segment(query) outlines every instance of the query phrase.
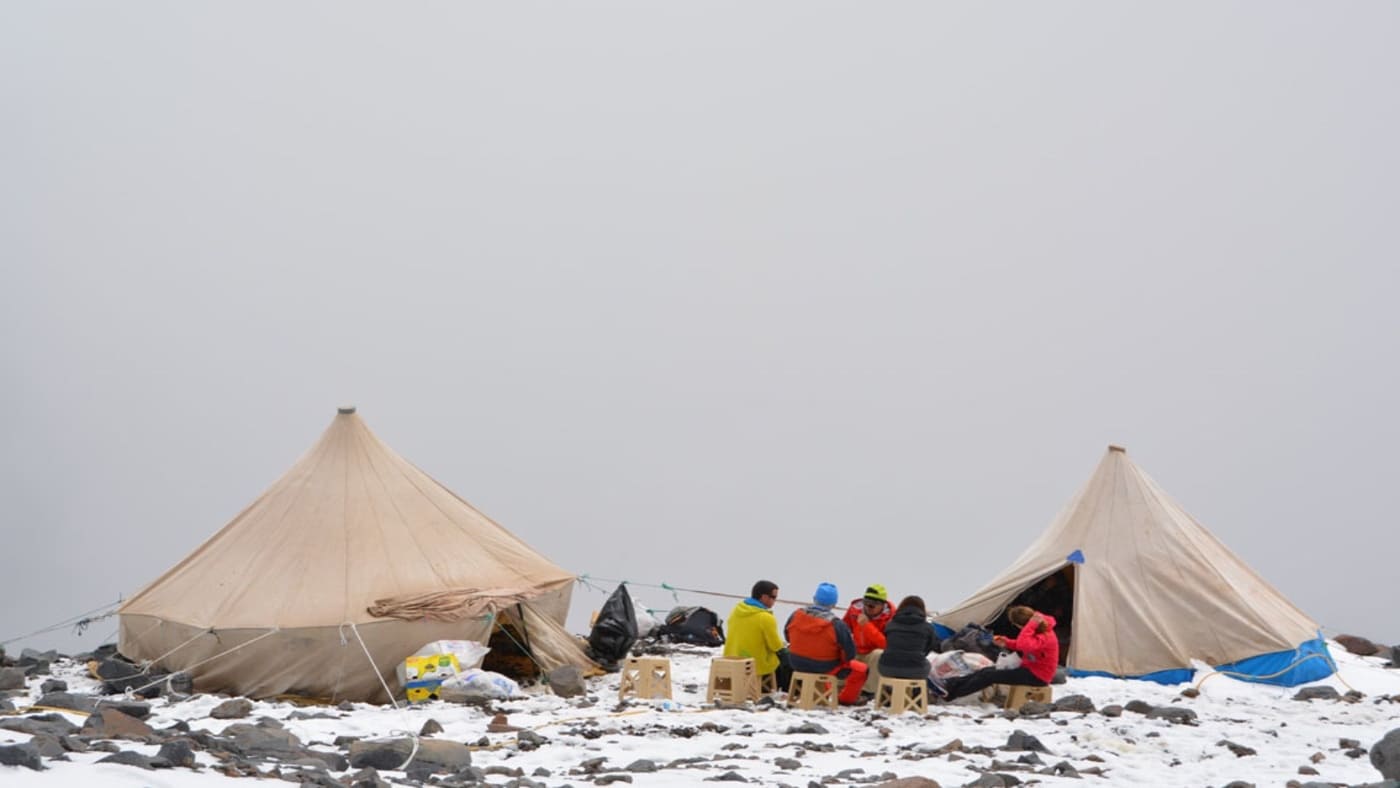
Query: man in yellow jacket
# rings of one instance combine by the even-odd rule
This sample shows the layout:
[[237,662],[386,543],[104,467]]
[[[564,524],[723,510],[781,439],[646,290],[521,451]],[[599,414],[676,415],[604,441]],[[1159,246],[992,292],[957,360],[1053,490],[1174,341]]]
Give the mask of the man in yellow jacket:
[[753,585],[750,597],[738,603],[731,612],[727,624],[727,637],[723,652],[725,657],[753,658],[755,669],[761,680],[769,674],[775,674],[776,686],[785,691],[792,675],[787,656],[772,609],[778,598],[778,586],[771,581],[761,580]]

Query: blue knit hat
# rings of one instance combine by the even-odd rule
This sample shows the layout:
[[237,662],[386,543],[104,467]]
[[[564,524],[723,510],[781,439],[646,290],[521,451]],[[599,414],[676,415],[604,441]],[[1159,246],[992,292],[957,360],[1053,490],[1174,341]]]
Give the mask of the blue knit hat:
[[814,604],[825,607],[833,607],[839,601],[839,593],[836,586],[827,582],[822,582],[817,588],[813,598]]

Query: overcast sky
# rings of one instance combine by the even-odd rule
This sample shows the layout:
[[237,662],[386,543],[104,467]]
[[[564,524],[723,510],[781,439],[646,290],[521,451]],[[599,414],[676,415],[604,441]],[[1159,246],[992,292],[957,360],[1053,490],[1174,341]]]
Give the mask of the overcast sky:
[[[1059,512],[1114,442],[1244,560],[1328,629],[1400,641],[1394,610],[1400,295],[1400,5],[1376,2],[946,4],[912,3],[42,3],[0,4],[0,503],[5,640],[132,594],[195,548],[280,476],[349,402],[385,442],[571,572],[739,593],[764,576],[797,600],[828,579],[849,599],[872,581],[948,609],[1006,566]],[[78,640],[63,632],[12,645],[84,649],[116,631],[113,618]],[[571,620],[579,630],[603,595],[579,590]],[[644,602],[669,608],[670,594],[640,588]],[[683,598],[728,612],[730,600]]]

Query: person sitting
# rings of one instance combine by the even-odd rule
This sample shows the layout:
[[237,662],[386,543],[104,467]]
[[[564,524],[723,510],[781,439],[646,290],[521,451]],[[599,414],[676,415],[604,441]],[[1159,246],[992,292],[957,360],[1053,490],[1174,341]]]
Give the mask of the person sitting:
[[1011,669],[990,668],[948,679],[940,693],[949,700],[971,694],[993,684],[1036,686],[1046,686],[1053,680],[1058,662],[1059,644],[1054,630],[1055,622],[1053,617],[1025,606],[1016,606],[1007,610],[1011,622],[1020,627],[1020,634],[1012,640],[998,634],[993,638],[997,645],[1018,652],[1022,660],[1021,666]]
[[789,618],[784,629],[788,644],[789,662],[793,671],[822,674],[831,674],[844,681],[838,700],[841,704],[850,705],[857,703],[868,672],[867,665],[854,660],[856,649],[850,629],[832,610],[839,599],[837,587],[829,583],[821,583],[814,594],[812,605],[795,611]]
[[937,649],[939,641],[931,623],[927,620],[925,604],[921,597],[910,595],[900,601],[896,612],[885,628],[884,634],[886,645],[878,659],[877,669],[880,675],[902,679],[928,679],[931,693],[937,693],[930,677],[932,667],[926,655]]
[[868,586],[863,597],[852,601],[842,618],[851,631],[858,652],[855,659],[868,666],[868,674],[862,690],[866,693],[874,693],[879,677],[878,662],[886,645],[886,627],[895,613],[895,608],[889,604],[886,587],[877,583]]
[[779,634],[772,608],[778,599],[779,587],[771,581],[761,580],[753,585],[750,597],[737,603],[728,620],[728,635],[723,652],[724,657],[752,658],[760,681],[766,676],[774,675],[778,689],[786,690],[792,673],[788,660],[788,653]]

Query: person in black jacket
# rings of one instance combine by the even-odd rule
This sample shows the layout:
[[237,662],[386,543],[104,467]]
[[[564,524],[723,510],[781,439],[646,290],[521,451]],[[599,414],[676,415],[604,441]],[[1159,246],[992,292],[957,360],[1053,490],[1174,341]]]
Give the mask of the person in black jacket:
[[[907,596],[899,604],[894,616],[885,628],[886,647],[878,662],[878,668],[881,675],[901,679],[929,679],[931,667],[926,655],[937,649],[939,642],[932,625],[927,619],[924,600],[917,596]],[[930,683],[930,689],[936,693],[937,689]]]

